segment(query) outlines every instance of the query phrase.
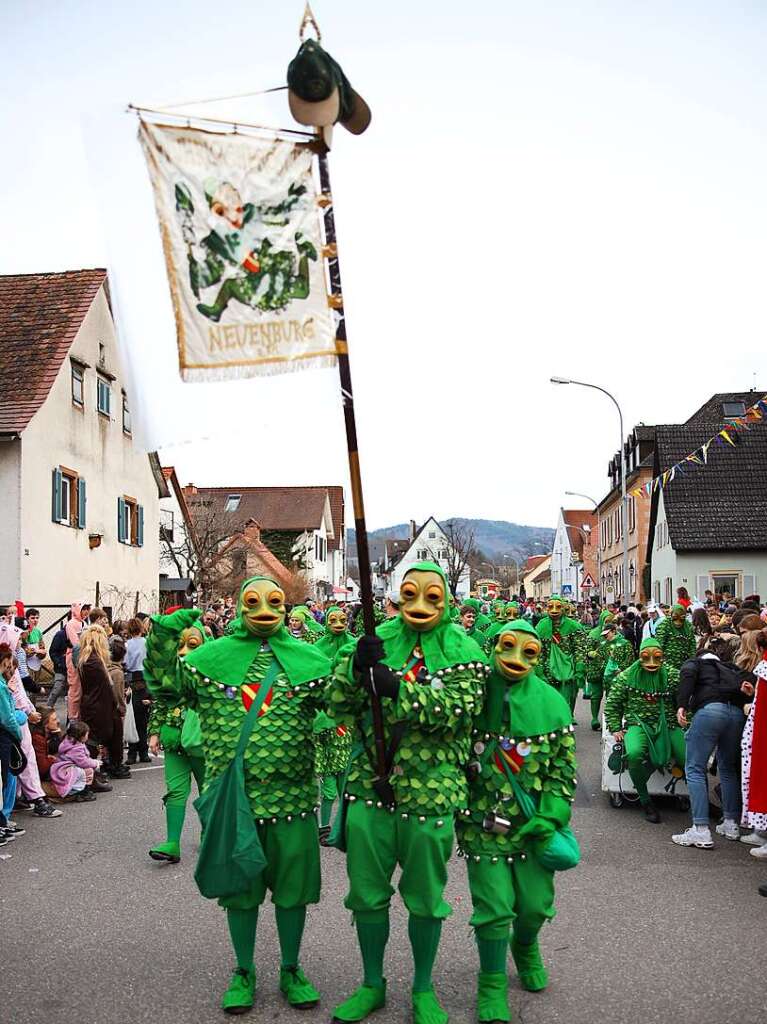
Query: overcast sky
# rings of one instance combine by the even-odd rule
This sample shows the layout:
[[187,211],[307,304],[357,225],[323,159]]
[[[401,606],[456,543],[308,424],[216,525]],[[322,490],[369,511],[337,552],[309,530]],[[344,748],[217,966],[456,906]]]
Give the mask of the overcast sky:
[[[550,375],[572,376],[610,388],[622,404],[627,424],[683,421],[716,390],[767,389],[765,329],[767,10],[761,2],[493,2],[317,0],[314,6],[326,45],[373,108],[373,124],[361,138],[337,129],[331,162],[368,520],[371,528],[414,518],[472,516],[554,527],[565,489],[603,496],[607,463],[618,442],[617,413],[597,392],[549,384]],[[284,68],[295,51],[303,0],[159,3],[155,0],[0,0],[0,225],[0,274],[104,266],[117,248],[152,276],[145,300],[153,322],[152,354],[134,375],[132,403],[149,405],[156,433],[179,443],[162,450],[163,462],[176,464],[182,482],[230,486],[346,482],[344,434],[335,373],[327,370],[233,384],[180,385],[175,367],[175,341],[150,196],[126,102],[153,104],[260,89],[284,82]],[[290,124],[284,95],[187,109],[204,114]],[[117,213],[129,217],[132,228],[116,235]]]

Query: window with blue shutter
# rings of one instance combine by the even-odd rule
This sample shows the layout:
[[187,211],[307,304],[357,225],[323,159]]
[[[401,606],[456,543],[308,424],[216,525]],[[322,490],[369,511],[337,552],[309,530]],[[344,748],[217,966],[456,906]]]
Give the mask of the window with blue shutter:
[[86,483],[82,477],[77,480],[77,528],[84,529],[86,525]]
[[127,518],[127,504],[123,498],[118,495],[118,543],[128,543]]
[[52,476],[52,521],[56,523],[60,523],[62,518],[62,474],[59,468],[54,468]]
[[137,546],[143,546],[144,540],[144,511],[143,506],[137,504],[136,509],[137,518],[136,541]]
[[99,413],[106,416],[110,416],[111,408],[111,388],[109,382],[100,375],[97,379],[97,408]]

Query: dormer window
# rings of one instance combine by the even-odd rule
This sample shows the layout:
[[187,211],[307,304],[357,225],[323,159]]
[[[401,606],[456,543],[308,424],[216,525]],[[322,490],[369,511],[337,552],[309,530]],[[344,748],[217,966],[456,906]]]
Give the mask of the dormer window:
[[227,498],[224,511],[228,513],[233,513],[238,510],[241,500],[241,494],[230,494]]
[[723,417],[726,418],[741,417],[745,416],[746,411],[745,402],[723,402]]

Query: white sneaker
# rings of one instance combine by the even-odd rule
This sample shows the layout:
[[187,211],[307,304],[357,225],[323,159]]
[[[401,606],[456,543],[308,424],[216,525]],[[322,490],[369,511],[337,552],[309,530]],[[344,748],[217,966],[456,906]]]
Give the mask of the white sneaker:
[[755,857],[755,858],[767,860],[767,841],[762,846],[753,848],[749,851],[751,856]]
[[755,831],[749,833],[740,835],[740,842],[749,845],[756,846],[760,846],[767,842],[767,834]]
[[733,820],[725,820],[717,826],[715,830],[717,834],[725,836],[729,840],[737,841],[740,837],[740,831],[737,823]]
[[684,833],[672,835],[672,841],[677,845],[688,847],[694,846],[698,848],[705,849],[713,848],[714,844],[708,827],[691,826]]

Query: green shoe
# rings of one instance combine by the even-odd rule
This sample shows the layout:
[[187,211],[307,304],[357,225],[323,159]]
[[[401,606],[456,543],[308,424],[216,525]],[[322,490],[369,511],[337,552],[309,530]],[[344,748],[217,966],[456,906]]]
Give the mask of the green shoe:
[[500,1022],[509,1022],[511,1018],[508,1003],[508,977],[505,972],[499,973],[479,972],[478,976],[477,997],[477,1019],[480,1024],[500,1024]]
[[157,845],[149,851],[149,855],[152,859],[162,862],[178,863],[180,860],[180,844],[176,842],[165,842]]
[[512,938],[511,943],[511,951],[516,966],[521,988],[532,992],[544,990],[548,984],[548,973],[543,964],[537,939],[529,945],[522,945]]
[[441,1008],[433,988],[425,992],[412,992],[413,1024],[447,1024],[449,1018],[447,1013]]
[[229,986],[223,996],[221,1002],[222,1009],[229,1014],[243,1014],[252,1008],[255,1000],[256,982],[255,968],[247,970],[238,967],[234,972]]
[[363,1020],[372,1013],[384,1007],[386,1002],[386,980],[384,979],[381,987],[364,985],[360,986],[347,1000],[336,1007],[333,1012],[333,1021],[348,1024]]
[[320,996],[299,967],[280,968],[280,990],[285,997],[290,1006],[299,1009],[309,1009],[319,1004]]
[[222,314],[223,310],[214,305],[207,305],[200,303],[196,307],[198,311],[209,319],[215,322],[219,321]]

